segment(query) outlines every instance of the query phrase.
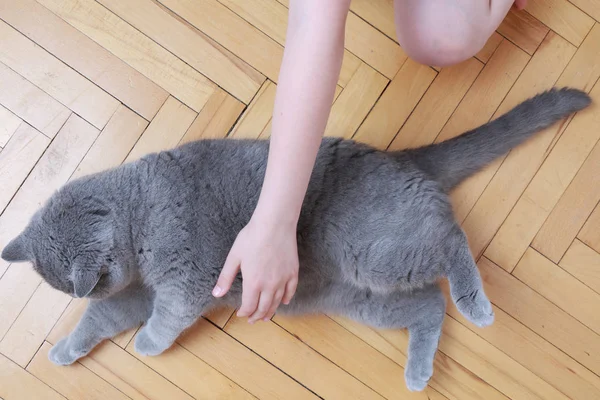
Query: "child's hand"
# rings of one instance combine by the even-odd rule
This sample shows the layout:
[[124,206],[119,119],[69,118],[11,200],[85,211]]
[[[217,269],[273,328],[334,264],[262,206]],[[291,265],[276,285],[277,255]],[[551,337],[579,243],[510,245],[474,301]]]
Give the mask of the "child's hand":
[[249,316],[249,322],[253,323],[260,319],[267,320],[271,318],[282,301],[285,305],[290,302],[295,292],[298,280],[298,262],[296,226],[292,224],[266,222],[254,219],[240,232],[235,241],[223,268],[213,293],[214,297],[221,297],[227,293],[241,267],[243,282],[242,304],[237,314],[241,317]]

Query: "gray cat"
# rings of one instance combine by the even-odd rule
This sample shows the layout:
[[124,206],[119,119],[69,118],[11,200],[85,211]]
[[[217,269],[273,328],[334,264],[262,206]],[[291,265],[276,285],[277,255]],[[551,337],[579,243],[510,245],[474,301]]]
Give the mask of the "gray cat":
[[[321,312],[342,314],[377,328],[408,328],[410,336],[405,377],[409,390],[424,390],[431,376],[446,304],[436,280],[447,277],[453,302],[467,319],[481,328],[492,323],[494,316],[464,234],[454,218],[447,192],[477,171],[539,131],[591,103],[587,93],[572,89],[547,91],[523,103],[495,121],[453,139],[434,145],[398,152],[384,152],[352,141],[328,138],[323,140],[302,210],[297,233],[300,262],[299,285],[293,301],[278,311],[295,314]],[[257,202],[267,160],[268,141],[225,140],[205,140],[147,156],[138,161],[73,181],[58,191],[31,220],[25,231],[6,246],[1,257],[10,262],[30,261],[38,273],[55,288],[73,296],[90,298],[89,306],[75,330],[52,349],[49,356],[55,364],[70,364],[89,353],[98,343],[140,323],[146,323],[135,338],[135,350],[144,355],[158,355],[171,346],[178,336],[208,309],[223,303],[238,307],[241,300],[241,276],[224,299],[217,300],[210,294],[236,236],[249,220]]]

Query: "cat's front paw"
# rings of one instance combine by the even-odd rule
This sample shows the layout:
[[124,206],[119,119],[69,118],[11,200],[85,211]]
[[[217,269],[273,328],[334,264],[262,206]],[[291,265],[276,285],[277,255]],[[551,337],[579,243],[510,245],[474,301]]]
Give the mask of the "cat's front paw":
[[171,346],[172,342],[168,342],[158,337],[151,331],[146,327],[143,327],[140,331],[136,336],[134,346],[136,352],[144,356],[155,356],[160,354]]
[[69,365],[73,363],[84,356],[90,351],[85,349],[79,349],[73,346],[70,341],[68,336],[58,342],[49,352],[48,357],[50,361],[57,365]]
[[407,387],[410,391],[417,392],[423,391],[427,386],[430,379],[433,373],[432,367],[430,368],[412,368],[409,366],[405,371],[405,380]]

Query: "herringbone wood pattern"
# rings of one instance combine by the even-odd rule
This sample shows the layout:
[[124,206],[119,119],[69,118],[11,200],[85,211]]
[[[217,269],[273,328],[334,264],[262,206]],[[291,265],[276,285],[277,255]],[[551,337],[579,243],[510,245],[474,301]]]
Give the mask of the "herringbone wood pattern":
[[[225,309],[205,316],[166,353],[156,358],[141,357],[132,350],[132,331],[104,343],[88,357],[69,367],[55,367],[46,359],[50,346],[72,329],[86,305],[50,288],[26,265],[0,264],[0,397],[7,399],[303,399],[307,398],[346,399],[600,399],[600,143],[600,108],[597,104],[564,123],[554,126],[465,183],[452,194],[456,212],[468,236],[497,315],[495,325],[482,330],[468,324],[450,304],[432,381],[425,393],[408,394],[403,379],[407,341],[405,331],[377,331],[334,315],[299,318],[274,317],[273,321],[250,326]],[[70,179],[133,160],[145,154],[199,138],[268,136],[287,20],[286,0],[0,0],[0,248],[19,232],[33,213],[52,192]],[[452,137],[500,115],[524,99],[553,86],[572,86],[586,90],[600,104],[600,2],[596,0],[531,0],[525,12],[511,12],[480,54],[464,63],[437,71],[409,60],[395,40],[390,0],[354,0],[347,24],[346,51],[327,133],[396,149],[431,143]]]

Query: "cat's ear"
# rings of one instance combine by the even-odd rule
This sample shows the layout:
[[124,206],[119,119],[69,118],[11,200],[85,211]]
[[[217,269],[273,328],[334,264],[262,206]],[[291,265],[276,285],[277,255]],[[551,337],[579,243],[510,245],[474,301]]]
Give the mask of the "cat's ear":
[[12,240],[2,251],[1,258],[8,262],[19,262],[30,261],[31,255],[29,251],[29,247],[26,239],[23,234],[21,234]]
[[82,267],[75,265],[72,272],[72,279],[74,287],[74,297],[81,298],[87,296],[95,287],[99,281],[101,276],[100,271]]

